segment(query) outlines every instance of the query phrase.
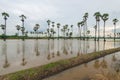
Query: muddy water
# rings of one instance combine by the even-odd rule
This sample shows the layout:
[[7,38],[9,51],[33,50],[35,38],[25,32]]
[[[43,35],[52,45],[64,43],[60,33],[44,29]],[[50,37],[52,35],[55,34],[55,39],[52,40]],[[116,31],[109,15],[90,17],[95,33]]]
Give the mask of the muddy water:
[[0,41],[0,75],[9,73],[25,69],[42,65],[52,62],[59,61],[57,60],[65,59],[77,56],[80,54],[86,54],[92,52],[110,48],[117,47],[119,46],[120,42],[115,42],[115,45],[114,42],[111,40],[110,40],[105,43],[104,43],[102,39],[101,41],[97,42],[91,40],[87,41],[72,39],[74,40],[62,40],[64,39],[56,40],[58,39],[52,40],[43,39],[39,40],[27,40],[23,41],[19,40],[8,40],[5,42],[1,40]]
[[101,58],[90,62],[79,66],[73,68],[62,72],[60,73],[45,79],[43,80],[120,80],[120,52],[119,52],[112,54]]

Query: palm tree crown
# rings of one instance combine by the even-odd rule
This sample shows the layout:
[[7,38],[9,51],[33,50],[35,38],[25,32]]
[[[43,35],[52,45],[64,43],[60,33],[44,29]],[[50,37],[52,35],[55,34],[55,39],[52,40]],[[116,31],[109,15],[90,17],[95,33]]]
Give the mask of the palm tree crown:
[[57,28],[60,28],[60,23],[57,23]]
[[49,26],[51,21],[49,20],[47,20],[47,21],[47,22]]
[[56,22],[52,22],[52,27],[56,26],[53,24]]
[[21,26],[20,28],[20,25],[16,25],[17,30],[20,30]]
[[101,17],[104,22],[108,20],[109,18],[109,14],[105,13],[101,16]]
[[26,16],[22,14],[23,15],[18,16],[20,17],[22,22],[24,22],[24,19],[26,19]]
[[2,24],[0,25],[1,29],[5,30],[3,29],[5,29],[5,25]]
[[6,21],[8,16],[9,18],[9,14],[5,12],[4,13],[3,11],[2,16],[4,16],[4,18]]
[[86,21],[88,17],[88,13],[85,13],[83,17],[84,20]]
[[115,18],[114,20],[113,18],[113,24],[116,25],[116,24],[119,20]]
[[35,24],[35,25],[33,29],[35,32],[39,29],[40,25],[39,24]]
[[101,12],[97,12],[94,14],[96,21],[100,21],[101,14],[99,13]]

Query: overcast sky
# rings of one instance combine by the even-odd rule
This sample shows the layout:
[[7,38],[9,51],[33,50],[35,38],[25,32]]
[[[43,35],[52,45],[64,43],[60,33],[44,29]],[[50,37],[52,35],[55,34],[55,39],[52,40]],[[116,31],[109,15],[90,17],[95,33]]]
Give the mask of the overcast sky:
[[[5,12],[9,13],[10,16],[7,21],[7,30],[8,34],[14,34],[16,31],[15,25],[19,24],[20,25],[21,25],[21,21],[20,20],[19,15],[24,14],[27,18],[25,24],[26,29],[29,31],[31,31],[36,23],[38,23],[41,25],[40,30],[43,31],[47,28],[47,23],[45,22],[49,19],[57,23],[61,23],[61,25],[67,24],[71,25],[72,23],[74,26],[74,31],[77,30],[77,22],[81,21],[83,16],[85,12],[87,12],[89,13],[88,24],[89,29],[90,29],[92,33],[93,27],[95,24],[95,19],[93,16],[94,13],[99,11],[100,12],[103,14],[104,13],[109,13],[109,19],[106,24],[106,27],[108,32],[112,30],[113,29],[112,20],[114,18],[120,19],[120,0],[0,0],[0,13]],[[3,24],[4,22],[2,15],[0,15],[0,24]],[[101,21],[101,30],[103,26],[103,21]],[[118,25],[117,27],[119,30],[119,23],[116,25]],[[2,31],[0,28],[0,33],[2,33]]]

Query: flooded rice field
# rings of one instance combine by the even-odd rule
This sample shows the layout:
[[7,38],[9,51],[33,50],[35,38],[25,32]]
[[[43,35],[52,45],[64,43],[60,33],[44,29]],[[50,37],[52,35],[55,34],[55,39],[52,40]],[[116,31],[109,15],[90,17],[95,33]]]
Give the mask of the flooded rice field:
[[[51,40],[44,39],[41,39],[37,40],[24,40],[26,41],[18,40],[7,40],[6,42],[1,40],[0,41],[0,75],[6,74],[21,70],[29,68],[35,67],[57,61],[62,59],[66,59],[78,56],[80,56],[80,54],[88,54],[88,53],[111,48],[118,47],[120,46],[120,42],[119,41],[115,42],[112,40],[108,40],[105,42],[102,40],[98,41],[90,40],[85,40],[69,39],[63,40],[65,39],[49,39]],[[62,79],[60,78],[59,80],[65,80],[67,77],[68,76],[70,77],[68,73],[73,73],[70,75],[75,75],[73,76],[77,78],[75,79],[78,80],[77,77],[80,78],[80,76],[84,77],[93,70],[98,70],[95,68],[94,69],[93,63],[95,63],[94,61],[80,66],[79,66],[72,71],[72,69],[65,72],[64,74],[66,74],[64,78],[63,76],[64,79]],[[103,57],[105,58],[102,58],[98,61],[100,62],[103,60],[107,62],[110,61],[108,64],[112,64],[111,63],[111,58]],[[59,77],[63,75],[63,73],[59,74],[56,76]],[[54,80],[57,80],[57,78],[53,76]],[[76,80],[72,78],[68,80]],[[100,67],[99,69],[102,70],[102,67]],[[107,56],[110,57],[111,57],[111,55]],[[53,80],[51,77],[50,80]],[[82,73],[82,74],[79,73],[83,72]],[[118,55],[117,53],[116,55]],[[101,66],[103,65],[99,65]],[[109,68],[108,66],[107,68]],[[87,67],[88,66],[90,67]],[[77,71],[79,72],[76,72]]]
[[115,53],[110,55],[108,55],[99,59],[94,60],[92,61],[79,66],[69,69],[60,73],[45,79],[43,80],[120,80],[120,52]]

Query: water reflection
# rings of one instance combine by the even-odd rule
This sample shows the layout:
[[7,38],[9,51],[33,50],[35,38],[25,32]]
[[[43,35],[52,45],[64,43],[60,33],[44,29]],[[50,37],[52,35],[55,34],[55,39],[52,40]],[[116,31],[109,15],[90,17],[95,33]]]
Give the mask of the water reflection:
[[97,46],[98,50],[96,51],[99,51],[99,45],[100,41],[98,39],[97,44],[98,42],[98,48]]
[[70,53],[73,54],[73,40],[71,38],[70,43],[71,50]]
[[120,60],[115,61],[113,64],[112,62],[112,67],[117,73],[120,72]]
[[18,40],[17,43],[17,53],[20,54],[20,40]]
[[105,58],[104,56],[100,64],[102,68],[107,68],[107,60],[106,62]]
[[99,59],[98,59],[94,61],[94,65],[93,65],[95,69],[99,69],[100,67],[100,63]]
[[[112,40],[110,41],[103,42],[102,40],[100,41],[89,40],[73,39],[47,39],[49,40],[43,39],[41,39],[37,40],[27,40],[23,41],[19,40],[7,40],[6,42],[2,43],[4,45],[0,45],[2,48],[0,52],[0,53],[6,55],[4,56],[0,55],[0,64],[3,64],[3,61],[6,68],[6,66],[14,69],[17,70],[17,66],[18,67],[20,63],[23,68],[25,65],[25,68],[33,67],[41,65],[46,64],[49,62],[57,61],[58,60],[65,59],[78,56],[83,56],[81,55],[85,54],[101,50],[109,49],[114,47],[114,42]],[[96,68],[103,65],[103,68],[106,67],[106,63],[107,64],[103,58],[103,60],[102,62],[96,61],[94,66],[96,66]],[[117,60],[116,55],[112,55],[114,56],[112,57],[113,61],[115,61]],[[115,46],[118,47],[120,42],[116,42]],[[2,72],[0,72],[0,74],[4,73],[4,71]],[[31,66],[26,66],[26,64],[29,65]],[[41,63],[37,63],[40,62],[41,60]],[[7,53],[8,51],[9,53],[9,54]],[[0,68],[2,69],[1,66]],[[9,62],[8,60],[9,58]],[[31,63],[32,61],[33,63]],[[32,64],[34,63],[34,65]],[[9,66],[10,65],[12,66]],[[7,69],[6,70],[7,72]]]
[[112,60],[114,63],[117,59],[115,54],[113,54],[112,56]]
[[96,52],[96,39],[94,42],[94,52]]
[[22,61],[21,65],[25,66],[27,63],[25,56],[25,41],[22,41]]
[[63,53],[67,55],[68,53],[66,47],[66,43],[67,43],[66,39],[64,39],[63,48]]
[[58,46],[57,52],[57,56],[60,56],[59,45],[59,39],[57,39],[57,48]]
[[5,59],[3,67],[6,68],[10,66],[9,62],[8,62],[7,49],[7,42],[5,40],[3,43],[3,47],[2,45],[3,49],[2,51],[4,52],[1,52],[5,55]]
[[47,59],[50,60],[51,59],[50,54],[50,40],[48,38],[48,45],[47,52],[48,54]]
[[35,42],[35,50],[36,56],[39,56],[40,55],[39,46],[38,39],[36,39]]

